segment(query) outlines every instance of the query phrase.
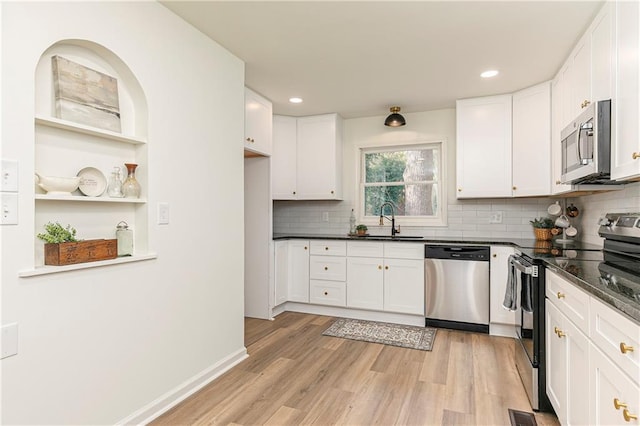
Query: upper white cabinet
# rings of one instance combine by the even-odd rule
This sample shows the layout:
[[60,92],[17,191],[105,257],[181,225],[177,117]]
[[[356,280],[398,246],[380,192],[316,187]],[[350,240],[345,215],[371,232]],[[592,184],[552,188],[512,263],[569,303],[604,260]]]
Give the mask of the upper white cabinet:
[[550,191],[551,163],[551,113],[550,109],[551,103],[550,82],[546,82],[514,93],[512,99],[512,123],[513,127],[512,146],[512,196],[542,196],[549,195]]
[[479,98],[458,100],[456,104],[457,152],[456,156],[457,198],[511,197],[512,193],[511,175],[512,131],[512,95],[501,95]]
[[561,132],[563,128],[564,119],[563,112],[563,100],[566,96],[566,89],[565,76],[561,70],[551,84],[551,192],[552,195],[564,193],[571,191],[572,187],[570,184],[565,184],[561,183],[562,167]]
[[640,122],[638,118],[640,114],[640,58],[638,54],[640,47],[640,4],[636,2],[620,2],[615,2],[616,75],[615,99],[613,103],[613,122],[611,156],[611,178],[617,180],[637,179],[640,175]]
[[[336,114],[321,115],[296,118],[276,116],[273,121],[274,129],[274,153],[272,159],[272,187],[273,199],[308,200],[340,200],[342,196],[342,118]],[[295,123],[295,138],[292,136]],[[296,170],[294,176],[292,170]]]
[[271,155],[272,147],[272,105],[270,101],[256,93],[249,88],[245,88],[245,134],[244,145],[245,149],[257,154],[266,155]]
[[551,118],[550,83],[546,82],[513,94],[461,100],[457,101],[457,198],[518,197],[516,196],[542,196],[550,194],[550,172],[551,156],[550,152]]

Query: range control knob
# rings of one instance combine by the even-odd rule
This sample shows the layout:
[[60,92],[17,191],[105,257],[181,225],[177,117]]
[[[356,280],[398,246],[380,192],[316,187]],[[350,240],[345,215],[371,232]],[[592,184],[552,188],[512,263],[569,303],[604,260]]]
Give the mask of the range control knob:
[[611,220],[611,219],[604,217],[605,218],[600,218],[599,223],[600,226],[604,226],[608,227],[612,225],[613,223]]

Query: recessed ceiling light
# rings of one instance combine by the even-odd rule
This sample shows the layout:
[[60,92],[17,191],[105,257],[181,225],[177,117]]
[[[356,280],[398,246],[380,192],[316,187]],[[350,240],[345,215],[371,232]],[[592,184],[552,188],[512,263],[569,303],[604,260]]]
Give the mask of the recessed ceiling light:
[[495,76],[499,74],[500,73],[496,70],[488,70],[483,72],[482,72],[480,76],[483,78],[490,78]]
[[303,101],[303,99],[298,97],[291,97],[289,100],[290,103],[295,103],[293,104],[302,103]]

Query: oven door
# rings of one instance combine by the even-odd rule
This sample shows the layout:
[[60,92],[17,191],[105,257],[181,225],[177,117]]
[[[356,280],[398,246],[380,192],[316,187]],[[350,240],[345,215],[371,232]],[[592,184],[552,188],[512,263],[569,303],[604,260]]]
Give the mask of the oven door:
[[527,260],[519,256],[514,256],[511,260],[510,268],[515,268],[520,287],[520,314],[517,325],[516,332],[519,340],[532,367],[538,367],[538,357],[536,351],[536,345],[533,337],[540,333],[535,326],[537,315],[533,315],[536,308],[537,298],[535,292],[537,285],[537,267]]

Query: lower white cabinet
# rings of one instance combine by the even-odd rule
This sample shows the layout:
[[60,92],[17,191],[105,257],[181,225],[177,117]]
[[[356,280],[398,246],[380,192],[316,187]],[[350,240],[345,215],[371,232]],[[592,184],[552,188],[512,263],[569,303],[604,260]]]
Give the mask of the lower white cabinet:
[[291,301],[309,303],[309,297],[309,241],[299,240],[289,240],[288,257],[289,260],[288,271],[289,280],[288,285],[288,300]]
[[379,310],[383,310],[384,283],[383,262],[383,258],[353,257],[347,258],[347,306],[357,308]]
[[412,314],[424,315],[424,260],[406,259],[384,259],[384,305],[383,309],[387,311]]
[[618,425],[640,425],[640,376],[638,368],[638,348],[640,344],[640,325],[580,289],[548,268],[546,278],[546,325],[547,393],[561,424]]
[[290,263],[289,260],[289,241],[275,241],[274,246],[274,289],[275,293],[274,298],[274,306],[277,306],[287,301],[288,299],[289,273],[288,268]]
[[509,268],[508,259],[515,251],[513,247],[505,246],[491,246],[490,251],[491,255],[490,260],[490,323],[512,326],[516,325],[517,317],[520,311],[510,311],[504,308],[503,304],[506,288]]
[[590,374],[593,388],[592,397],[589,402],[590,417],[590,422],[583,424],[604,425],[620,425],[625,424],[636,425],[640,424],[640,388],[631,379],[592,343],[590,350]]
[[547,394],[561,423],[568,424],[584,425],[589,424],[589,414],[585,407],[585,403],[589,398],[589,339],[547,298],[546,303],[546,326]]
[[346,306],[346,289],[345,282],[320,280],[310,280],[310,302],[316,304],[339,306]]

